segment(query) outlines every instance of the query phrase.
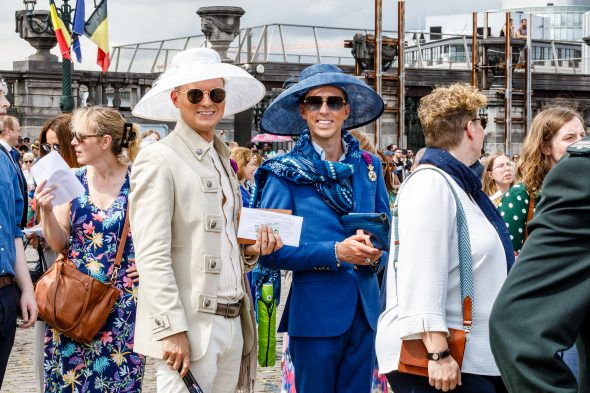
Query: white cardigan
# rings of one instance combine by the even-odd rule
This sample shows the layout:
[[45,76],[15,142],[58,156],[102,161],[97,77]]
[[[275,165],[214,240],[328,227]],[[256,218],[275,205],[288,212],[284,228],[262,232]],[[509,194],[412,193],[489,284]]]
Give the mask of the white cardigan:
[[[448,184],[439,173],[428,169],[414,175],[404,185],[399,197],[399,258],[397,274],[397,286],[393,262],[393,252],[390,253],[386,282],[387,289],[386,308],[379,318],[376,341],[376,351],[381,374],[397,370],[402,339],[420,338],[420,333],[432,331],[448,332],[448,327],[462,329],[462,313],[460,297],[460,283],[455,201]],[[507,275],[506,259],[501,241],[495,230],[478,206],[446,173],[445,175],[455,190],[465,211],[471,244],[474,292],[473,328],[465,351],[462,372],[483,375],[500,375],[492,354],[489,342],[488,321],[494,301]]]

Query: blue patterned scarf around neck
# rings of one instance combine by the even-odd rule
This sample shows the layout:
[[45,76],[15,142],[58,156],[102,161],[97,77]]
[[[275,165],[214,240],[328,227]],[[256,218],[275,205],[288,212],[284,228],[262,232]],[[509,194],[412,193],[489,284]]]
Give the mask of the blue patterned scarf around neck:
[[262,193],[270,172],[297,184],[313,184],[324,202],[339,213],[344,214],[352,211],[354,202],[352,184],[352,177],[355,168],[361,158],[361,153],[358,141],[345,130],[342,137],[348,148],[345,159],[340,162],[333,162],[322,160],[312,144],[309,130],[304,130],[291,152],[265,161],[258,169],[255,174],[250,207],[260,207]]
[[470,168],[456,159],[446,150],[434,148],[427,148],[419,163],[422,164],[430,164],[435,166],[442,170],[452,177],[455,182],[468,194],[472,197],[497,232],[502,243],[506,257],[508,271],[510,270],[515,260],[512,243],[504,221],[499,213],[487,195],[483,192],[481,181]]

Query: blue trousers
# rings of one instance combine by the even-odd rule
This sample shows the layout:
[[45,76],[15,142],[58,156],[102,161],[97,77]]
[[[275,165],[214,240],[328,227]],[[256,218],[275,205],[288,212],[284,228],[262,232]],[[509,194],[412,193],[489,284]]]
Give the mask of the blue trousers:
[[369,393],[371,389],[375,355],[374,345],[375,333],[369,325],[364,314],[359,298],[352,324],[342,335],[334,337],[289,337],[289,349],[295,371],[295,384],[297,393]]
[[18,301],[16,291],[15,284],[13,284],[0,288],[0,391],[11,350],[14,342],[16,329],[17,315],[17,305]]
[[[457,393],[508,393],[504,385],[500,376],[494,377],[478,375],[474,374],[462,373],[461,378],[462,384],[450,392]],[[389,383],[392,389],[395,393],[440,393],[441,391],[429,385],[428,378],[424,377],[401,373],[394,371],[386,375]]]

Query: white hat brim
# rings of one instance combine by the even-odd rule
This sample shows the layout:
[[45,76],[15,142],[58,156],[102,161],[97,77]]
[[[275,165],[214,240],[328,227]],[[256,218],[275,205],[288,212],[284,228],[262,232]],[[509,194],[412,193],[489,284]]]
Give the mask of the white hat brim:
[[220,78],[224,79],[224,89],[226,93],[224,117],[241,112],[252,107],[265,97],[266,90],[265,86],[242,68],[230,64],[223,63],[217,64],[196,65],[189,70],[185,70],[176,74],[165,72],[161,76],[133,109],[132,114],[137,117],[152,120],[175,122],[180,118],[180,113],[171,100],[170,93],[176,87],[191,83]]

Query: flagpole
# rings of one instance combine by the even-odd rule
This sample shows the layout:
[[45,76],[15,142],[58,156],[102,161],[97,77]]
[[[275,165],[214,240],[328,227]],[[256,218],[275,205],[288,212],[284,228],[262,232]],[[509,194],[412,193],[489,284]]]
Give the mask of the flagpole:
[[[62,53],[62,95],[60,98],[60,108],[63,113],[67,113],[72,112],[75,106],[74,98],[72,94],[72,67],[71,60],[64,57],[64,53]],[[38,34],[41,34],[48,31],[55,31],[52,25],[52,21],[49,15],[46,20],[41,20],[37,18],[33,23],[33,12],[37,2],[36,0],[23,0],[27,13],[27,23],[30,30]],[[70,0],[63,0],[61,8],[57,8],[52,0],[51,3],[53,12],[57,14],[63,23],[63,27],[66,29],[68,34],[71,34],[71,18],[73,10],[69,3]],[[39,27],[39,24],[44,25],[44,27]],[[69,47],[68,52],[64,52],[69,56]]]
[[[62,95],[60,99],[60,108],[63,114],[72,112],[75,106],[74,99],[72,93],[72,61],[62,57]],[[61,18],[70,36],[72,32],[70,26],[72,25],[71,18],[73,9],[69,4],[69,0],[64,0],[61,9]]]

